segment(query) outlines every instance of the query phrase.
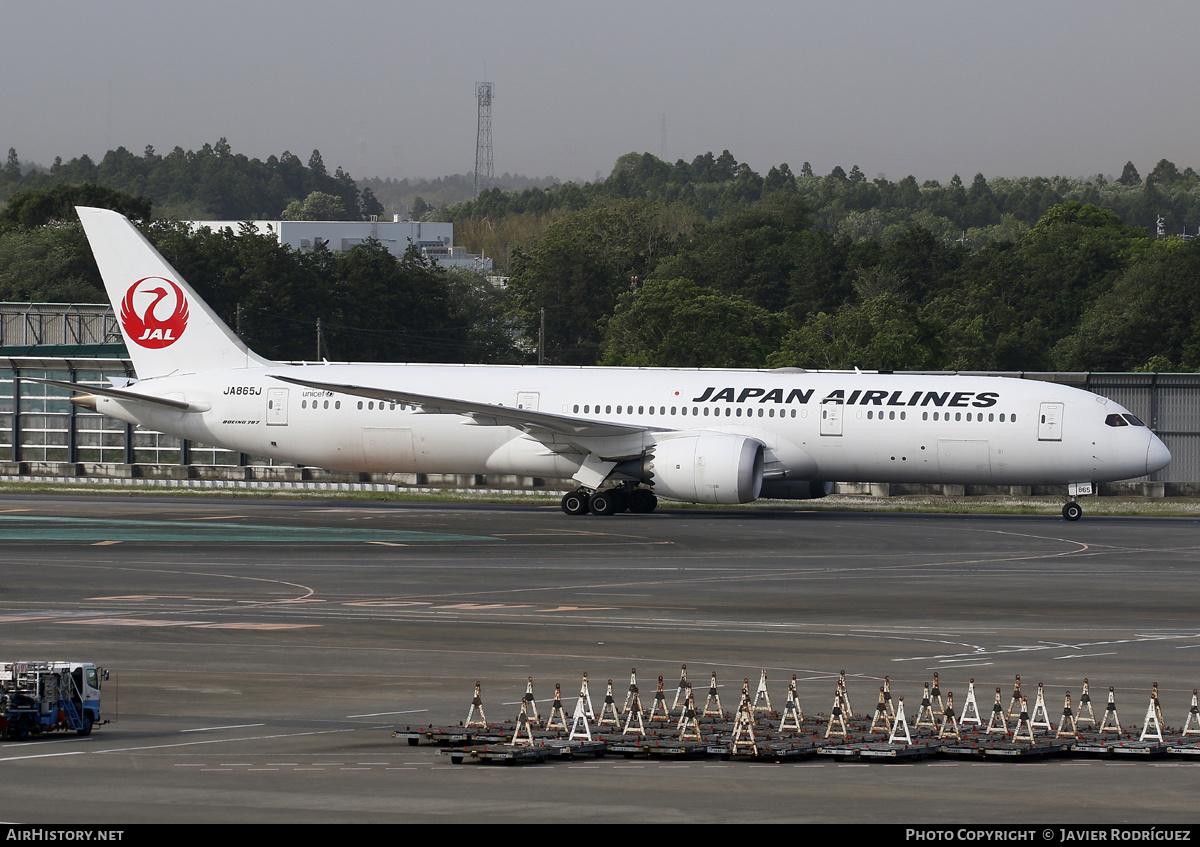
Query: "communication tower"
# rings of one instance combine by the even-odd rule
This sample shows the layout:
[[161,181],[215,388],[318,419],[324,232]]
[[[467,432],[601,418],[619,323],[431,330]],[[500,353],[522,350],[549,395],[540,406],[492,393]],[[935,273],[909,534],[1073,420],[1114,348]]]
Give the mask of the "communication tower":
[[476,200],[480,193],[490,188],[494,178],[491,122],[493,91],[493,82],[478,82],[475,87],[478,106],[477,141],[474,175],[474,191],[473,196]]

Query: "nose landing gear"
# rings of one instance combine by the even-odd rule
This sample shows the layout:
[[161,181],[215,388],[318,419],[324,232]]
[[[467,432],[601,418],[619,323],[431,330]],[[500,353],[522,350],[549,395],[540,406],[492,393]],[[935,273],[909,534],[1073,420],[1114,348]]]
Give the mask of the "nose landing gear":
[[1063,518],[1069,521],[1077,521],[1082,517],[1083,511],[1082,506],[1076,501],[1072,500],[1063,505],[1062,514]]

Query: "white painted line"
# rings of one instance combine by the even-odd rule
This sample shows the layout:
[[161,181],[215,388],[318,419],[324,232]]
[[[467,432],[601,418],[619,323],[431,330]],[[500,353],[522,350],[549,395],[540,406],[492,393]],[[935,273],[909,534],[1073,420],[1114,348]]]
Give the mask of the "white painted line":
[[3,757],[0,762],[4,762],[56,757],[63,756],[80,755],[86,753],[96,751],[68,751],[70,752],[39,754],[25,756]]
[[229,729],[252,728],[266,726],[262,722],[257,724],[235,725],[208,727],[180,730],[181,733],[202,732]]
[[1085,658],[1093,657],[1117,655],[1117,652],[1105,652],[1107,653],[1084,654],[1076,654],[1064,656],[1054,657],[1055,660]]

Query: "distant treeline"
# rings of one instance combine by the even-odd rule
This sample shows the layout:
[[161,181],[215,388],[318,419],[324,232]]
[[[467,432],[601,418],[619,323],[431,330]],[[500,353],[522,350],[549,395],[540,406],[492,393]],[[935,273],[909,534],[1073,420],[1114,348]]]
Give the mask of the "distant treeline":
[[177,147],[164,157],[148,145],[140,157],[121,147],[109,151],[98,164],[85,154],[66,162],[57,157],[48,170],[23,167],[14,148],[10,148],[0,183],[0,201],[18,193],[58,186],[91,183],[150,200],[160,218],[237,220],[282,218],[290,204],[301,202],[314,193],[337,198],[337,204],[324,210],[336,219],[358,220],[365,214],[383,213],[369,192],[361,190],[353,178],[339,167],[329,175],[319,151],[314,150],[306,163],[288,151],[263,161],[234,153],[224,137],[214,145],[206,144],[195,152]]
[[[780,163],[761,176],[726,152],[669,164],[647,153],[622,156],[604,181],[487,191],[478,198],[425,210],[428,217],[455,221],[457,241],[494,257],[511,277],[503,292],[370,246],[347,254],[297,253],[243,235],[192,236],[162,223],[150,227],[149,234],[231,321],[240,302],[245,330],[267,355],[310,356],[317,317],[342,334],[332,357],[499,361],[530,360],[544,311],[547,357],[554,363],[734,367],[1007,370],[1200,370],[1200,241],[1179,236],[1200,224],[1200,177],[1163,159],[1144,179],[1130,163],[1116,179],[1031,178],[936,182],[869,180],[857,166],[821,176]],[[14,194],[0,221],[0,299],[70,299],[96,285],[95,274],[77,225],[63,225],[72,202],[60,188]],[[239,156],[215,150],[189,155],[223,174]],[[56,176],[24,173],[13,155],[4,183]],[[136,210],[137,196],[87,201]],[[288,206],[317,183],[297,182]],[[376,343],[349,343],[357,331]],[[1168,236],[1156,237],[1160,216]]]
[[[194,151],[177,147],[164,157],[148,145],[139,157],[122,146],[108,152],[97,165],[87,154],[64,162],[59,157],[46,169],[23,163],[14,148],[9,148],[4,169],[0,173],[0,203],[17,193],[63,185],[91,183],[150,200],[161,218],[221,220],[273,219],[286,217],[288,208],[316,194],[337,198],[335,207],[323,202],[318,210],[332,219],[357,220],[370,215],[398,215],[419,219],[448,204],[471,199],[474,188],[473,174],[458,174],[435,179],[403,180],[372,178],[357,182],[339,166],[329,175],[319,150],[312,151],[306,164],[289,150],[263,161],[234,153],[225,137],[214,145],[206,144]],[[545,188],[559,184],[554,178],[532,178],[506,173],[493,181],[502,190]]]

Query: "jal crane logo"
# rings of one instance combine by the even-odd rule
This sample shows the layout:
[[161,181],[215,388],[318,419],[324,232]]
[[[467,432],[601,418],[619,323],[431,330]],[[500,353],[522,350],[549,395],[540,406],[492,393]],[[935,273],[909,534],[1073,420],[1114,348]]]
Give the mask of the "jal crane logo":
[[[180,338],[187,326],[189,311],[187,301],[181,289],[176,283],[161,277],[147,277],[137,282],[129,288],[122,302],[120,320],[127,337],[142,347],[150,349],[161,349],[171,345]],[[173,293],[174,308],[171,308],[169,299]],[[162,318],[162,313],[169,310],[169,314]]]

